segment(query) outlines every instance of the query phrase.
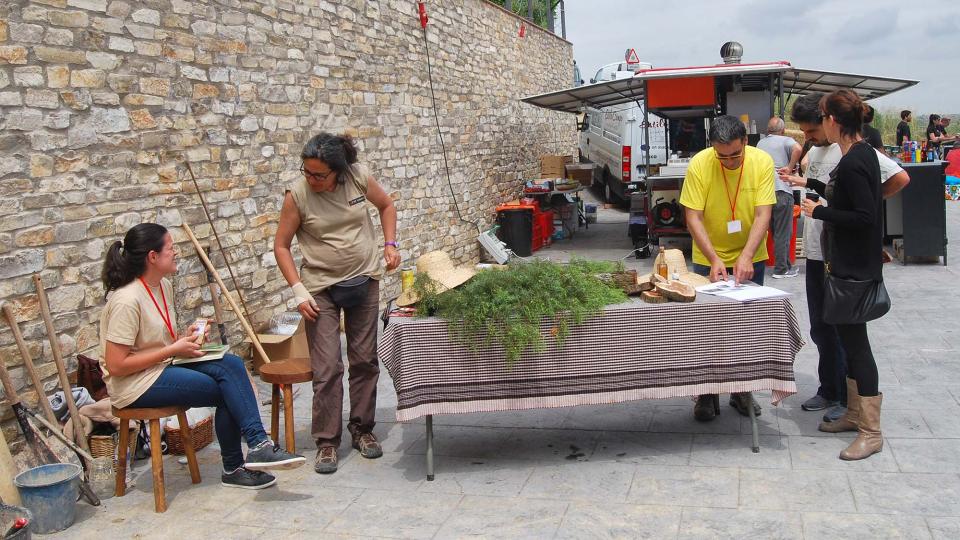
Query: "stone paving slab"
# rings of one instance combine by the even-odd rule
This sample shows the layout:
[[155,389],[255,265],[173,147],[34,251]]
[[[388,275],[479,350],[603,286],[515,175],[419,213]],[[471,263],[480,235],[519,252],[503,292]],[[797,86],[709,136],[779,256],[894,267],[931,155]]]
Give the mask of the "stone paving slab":
[[[110,498],[98,509],[79,502],[77,524],[54,537],[77,539],[128,538],[485,538],[871,538],[960,539],[960,350],[957,331],[960,297],[952,293],[960,270],[935,264],[893,264],[883,268],[894,305],[890,315],[869,325],[883,392],[884,451],[866,460],[846,463],[836,457],[855,434],[826,434],[816,430],[822,412],[804,412],[799,405],[817,390],[817,353],[808,338],[795,363],[799,393],[777,407],[769,406],[769,393],[760,393],[761,453],[749,452],[750,424],[722,402],[722,414],[712,423],[695,422],[689,398],[613,405],[435,417],[437,480],[426,482],[424,422],[395,423],[396,396],[385,370],[380,385],[377,432],[387,452],[381,460],[364,460],[343,441],[339,473],[319,476],[308,466],[278,474],[279,486],[257,493],[220,487],[217,445],[200,451],[202,484],[191,485],[186,467],[171,456],[165,459],[169,511],[155,515],[148,461],[136,462],[136,484],[123,499]],[[630,249],[622,213],[601,209],[601,223],[537,253],[559,261],[576,254],[605,259],[625,257]],[[295,406],[297,448],[313,460],[310,427],[311,385],[298,385]],[[802,262],[800,279],[768,280],[768,284],[792,292],[802,330],[809,337]],[[948,202],[948,226],[951,237],[960,237],[960,206]],[[648,272],[651,262],[627,258],[626,266]]]

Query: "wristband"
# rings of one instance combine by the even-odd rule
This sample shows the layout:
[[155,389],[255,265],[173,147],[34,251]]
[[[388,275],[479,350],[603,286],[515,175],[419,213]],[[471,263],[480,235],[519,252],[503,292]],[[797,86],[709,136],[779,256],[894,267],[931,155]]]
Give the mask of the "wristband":
[[384,247],[388,246],[392,246],[398,249],[399,249],[399,245],[398,242],[394,241],[387,241],[389,242],[384,242]]
[[291,289],[296,302],[298,306],[304,302],[310,302],[310,306],[314,305],[314,301],[312,296],[302,282],[299,282],[291,286]]

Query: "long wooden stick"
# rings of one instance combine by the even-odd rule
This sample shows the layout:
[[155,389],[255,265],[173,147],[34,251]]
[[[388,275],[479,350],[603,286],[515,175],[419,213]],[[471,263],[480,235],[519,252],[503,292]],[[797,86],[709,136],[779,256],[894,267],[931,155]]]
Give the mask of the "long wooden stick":
[[65,367],[58,337],[53,323],[45,290],[39,274],[33,274],[33,280],[36,287],[42,315],[46,328],[52,351],[53,359],[57,369],[60,382],[68,408],[69,413],[74,423],[73,437],[82,449],[89,451],[86,437],[81,434],[81,421],[77,406],[72,394],[72,390]]
[[251,326],[232,298],[215,268],[210,261],[189,225],[183,222],[183,227],[205,266],[209,269],[224,295],[223,296],[231,307],[238,314],[238,319],[251,342],[266,363],[270,362],[269,357],[263,348]]
[[[59,439],[75,452],[84,458],[92,462],[95,458],[88,452],[77,446],[77,444],[64,435],[60,428],[49,422],[29,409],[25,409],[28,415],[45,427],[57,438]],[[79,426],[74,426],[74,430],[82,428]]]
[[225,263],[243,308],[243,313],[248,319],[250,316],[246,304],[226,253],[220,240],[215,226],[201,191],[197,180],[188,161],[184,161],[187,169],[190,175],[208,222],[211,227],[213,234]]
[[43,388],[42,382],[35,368],[32,357],[19,329],[14,312],[8,304],[4,304],[2,308],[3,313],[12,332],[25,366],[27,372],[32,381],[37,392],[39,405],[47,420],[54,424],[58,424],[58,421]]
[[[215,317],[215,321],[217,325],[221,343],[223,345],[228,345],[224,320],[223,309],[220,300],[220,290],[218,285],[217,285],[209,268],[207,268],[206,273],[209,289],[211,293],[211,301],[213,305]],[[205,252],[209,258],[210,248],[208,244],[203,246]]]

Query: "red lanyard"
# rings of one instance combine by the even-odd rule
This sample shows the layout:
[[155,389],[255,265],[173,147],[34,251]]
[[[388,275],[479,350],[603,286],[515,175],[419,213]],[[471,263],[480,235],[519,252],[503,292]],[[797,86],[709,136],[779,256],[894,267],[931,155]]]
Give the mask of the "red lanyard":
[[737,182],[736,192],[732,200],[730,196],[729,189],[725,169],[722,164],[718,162],[724,182],[724,186],[726,191],[728,201],[731,205],[731,222],[736,220],[735,212],[736,204],[738,200],[743,172],[745,168],[746,154],[744,151],[743,161],[740,167],[740,171]]
[[165,294],[161,282],[160,289],[164,306],[164,310],[162,312],[150,288],[142,277],[138,278],[148,293],[162,319],[164,322],[173,340],[176,341],[176,336],[173,329],[172,322],[170,317],[167,303],[165,298]]

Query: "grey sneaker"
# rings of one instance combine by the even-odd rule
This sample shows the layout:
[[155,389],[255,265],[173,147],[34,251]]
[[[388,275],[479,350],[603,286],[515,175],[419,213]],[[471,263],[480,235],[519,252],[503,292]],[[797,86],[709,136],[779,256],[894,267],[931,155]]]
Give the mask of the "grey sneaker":
[[298,455],[289,453],[275,445],[273,441],[267,440],[248,452],[244,467],[251,470],[290,469],[299,467],[305,463],[305,457]]
[[241,467],[231,472],[223,472],[221,478],[221,483],[223,486],[243,489],[256,490],[267,488],[276,484],[276,478],[272,475],[263,471],[250,470],[244,467]]
[[330,474],[336,472],[338,464],[337,450],[335,447],[327,446],[319,448],[316,455],[314,468],[316,473],[323,474]]
[[771,276],[775,279],[792,278],[798,276],[799,272],[799,267],[793,266],[788,270],[784,273],[778,273],[774,272]]
[[823,421],[828,423],[837,421],[847,413],[847,407],[837,404],[827,410],[823,417]]
[[817,394],[804,402],[801,406],[802,409],[806,411],[817,411],[826,409],[835,405],[837,405],[837,402],[830,401],[821,395]]

